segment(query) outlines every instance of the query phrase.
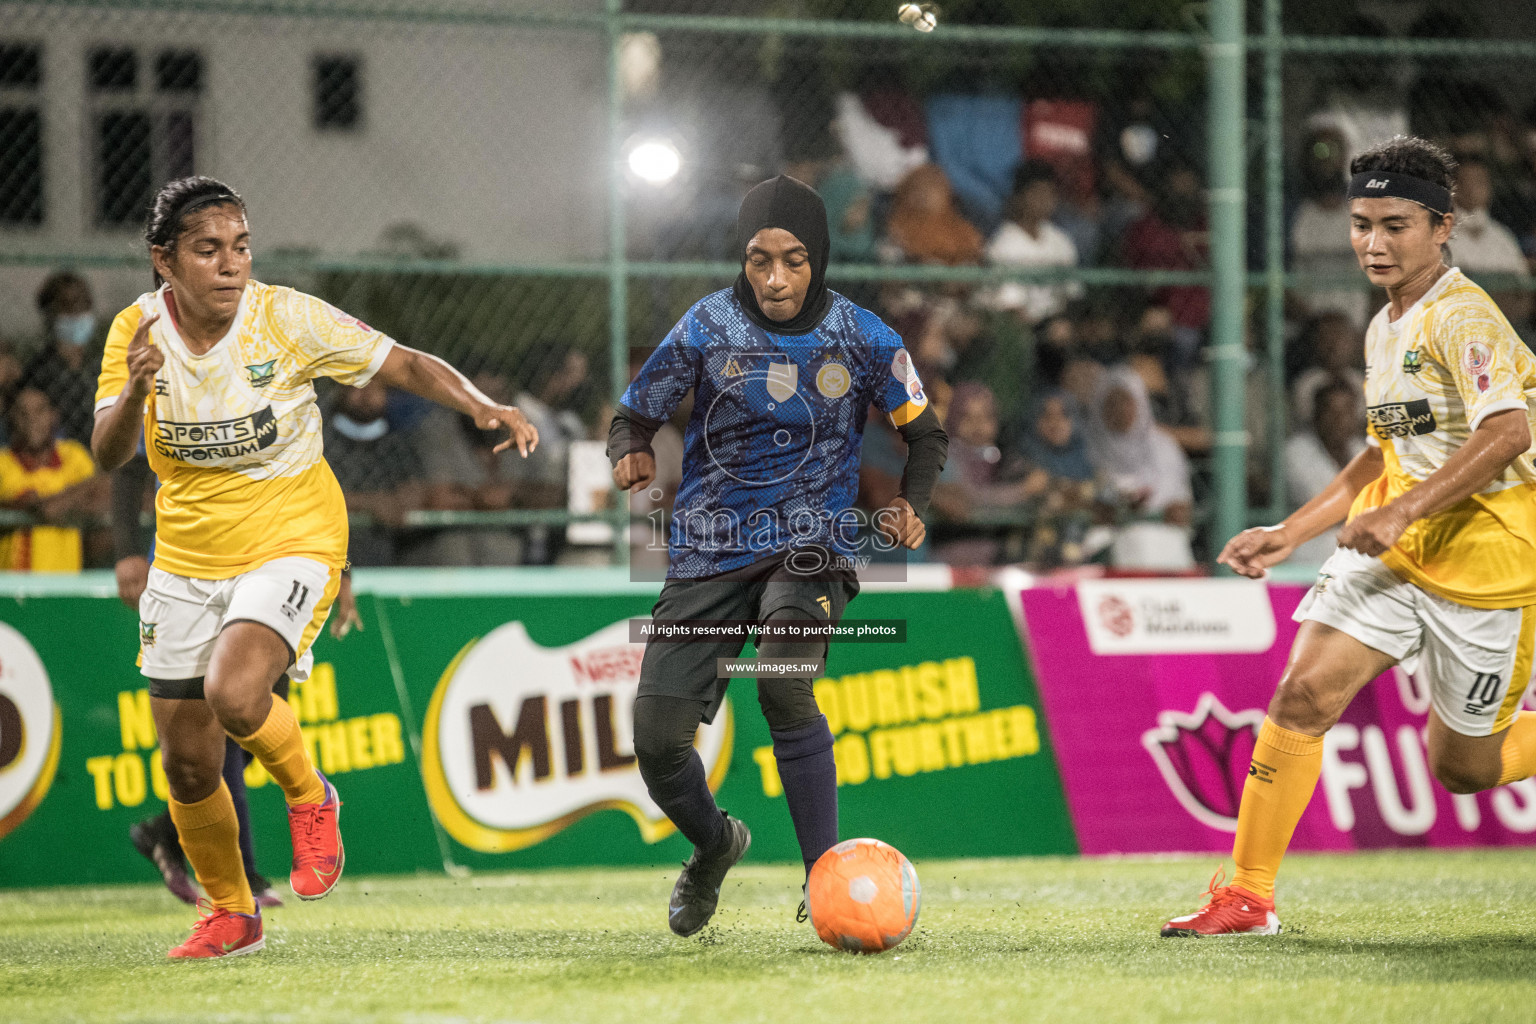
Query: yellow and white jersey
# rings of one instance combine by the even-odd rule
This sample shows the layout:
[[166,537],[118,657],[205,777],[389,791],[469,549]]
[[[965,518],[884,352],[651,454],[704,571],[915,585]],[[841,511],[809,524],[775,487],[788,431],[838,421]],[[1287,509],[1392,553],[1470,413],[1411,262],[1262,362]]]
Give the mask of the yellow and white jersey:
[[115,318],[106,343],[96,403],[97,412],[112,405],[127,385],[126,349],[143,316],[159,313],[149,338],[165,355],[143,418],[148,460],[162,483],[156,498],[156,567],[177,575],[203,579],[228,579],[280,557],[307,556],[340,568],[345,562],[348,538],[345,500],[323,456],[322,425],[312,381],[321,376],[359,387],[372,378],[394,345],[393,340],[315,297],[286,288],[249,281],[228,334],[201,356],[191,352],[178,334],[165,287],[142,296]]
[[[1357,496],[1349,516],[1382,506],[1441,468],[1489,414],[1521,408],[1536,428],[1536,361],[1486,292],[1453,267],[1395,322],[1389,322],[1386,306],[1372,319],[1366,335],[1366,393],[1370,440],[1384,452],[1385,472]],[[1536,604],[1536,468],[1529,453],[1519,456],[1492,484],[1459,504],[1414,522],[1382,560],[1411,583],[1458,603],[1479,608],[1512,608]]]

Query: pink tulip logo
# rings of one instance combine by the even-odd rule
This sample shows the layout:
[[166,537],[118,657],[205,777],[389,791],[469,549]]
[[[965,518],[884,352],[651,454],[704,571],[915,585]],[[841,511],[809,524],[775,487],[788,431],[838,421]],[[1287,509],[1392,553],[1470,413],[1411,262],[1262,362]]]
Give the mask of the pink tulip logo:
[[1113,594],[1101,599],[1097,610],[1102,624],[1110,633],[1122,638],[1129,636],[1134,630],[1135,621],[1132,609],[1125,601]]
[[1226,832],[1235,832],[1242,789],[1264,714],[1263,710],[1251,709],[1235,712],[1228,710],[1212,692],[1202,693],[1192,713],[1162,711],[1158,717],[1158,727],[1144,733],[1141,740],[1179,804],[1202,824]]

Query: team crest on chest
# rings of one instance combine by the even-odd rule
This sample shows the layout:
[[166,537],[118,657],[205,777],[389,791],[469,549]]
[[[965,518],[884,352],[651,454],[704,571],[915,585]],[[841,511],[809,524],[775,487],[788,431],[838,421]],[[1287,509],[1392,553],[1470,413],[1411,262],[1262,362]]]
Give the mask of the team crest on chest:
[[245,366],[249,374],[249,383],[252,387],[260,388],[272,383],[276,376],[275,367],[277,360],[273,359],[264,363]]
[[1402,365],[1402,369],[1404,373],[1415,376],[1423,370],[1422,357],[1422,353],[1416,349],[1412,349],[1405,352]]
[[825,397],[831,399],[839,398],[847,392],[850,386],[851,378],[849,371],[845,366],[837,362],[828,362],[818,372],[816,378],[816,385],[819,392]]

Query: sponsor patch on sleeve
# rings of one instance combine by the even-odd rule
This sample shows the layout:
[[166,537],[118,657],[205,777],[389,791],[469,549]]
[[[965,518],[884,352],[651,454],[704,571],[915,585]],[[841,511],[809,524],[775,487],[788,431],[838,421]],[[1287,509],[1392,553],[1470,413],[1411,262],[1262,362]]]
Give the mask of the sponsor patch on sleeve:
[[894,377],[903,384],[907,384],[917,379],[917,374],[907,350],[903,347],[897,350],[892,360],[891,371]]
[[1482,374],[1490,367],[1493,360],[1493,353],[1488,345],[1479,341],[1471,341],[1465,346],[1463,360],[1466,371],[1475,378]]
[[372,328],[364,322],[346,313],[329,303],[325,303],[326,308],[337,322],[345,326],[356,327],[366,332],[372,332]]

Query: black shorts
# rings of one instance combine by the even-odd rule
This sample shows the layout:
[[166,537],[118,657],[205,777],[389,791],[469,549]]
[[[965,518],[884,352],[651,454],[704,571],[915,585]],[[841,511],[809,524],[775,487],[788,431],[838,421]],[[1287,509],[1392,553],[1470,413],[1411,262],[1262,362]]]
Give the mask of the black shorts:
[[[652,611],[653,620],[750,620],[760,622],[779,610],[792,609],[803,619],[836,624],[860,587],[852,575],[830,574],[808,577],[787,570],[782,554],[729,573],[703,579],[668,579]],[[641,668],[638,695],[661,695],[699,700],[707,705],[703,721],[712,722],[725,693],[728,680],[717,678],[717,659],[738,657],[746,641],[733,638],[717,642],[648,640]]]
[[[152,697],[164,699],[205,700],[204,677],[199,676],[190,679],[172,680],[149,679],[147,688]],[[274,694],[281,699],[288,699],[291,681],[289,675],[285,674],[276,681],[273,690]]]

